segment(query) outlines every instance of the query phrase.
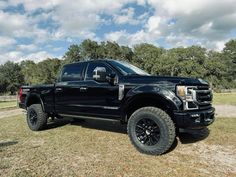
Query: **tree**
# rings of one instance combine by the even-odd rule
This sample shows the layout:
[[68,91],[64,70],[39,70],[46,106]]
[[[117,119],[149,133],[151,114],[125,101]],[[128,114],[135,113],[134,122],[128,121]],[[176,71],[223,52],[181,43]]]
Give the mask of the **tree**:
[[19,88],[24,82],[24,77],[21,71],[21,70],[20,66],[16,63],[14,63],[9,61],[0,67],[0,77],[1,91],[4,92],[9,92],[14,95]]
[[57,78],[58,78],[59,72],[61,68],[61,62],[60,60],[55,58],[53,59],[47,58],[49,59],[47,59],[43,61],[38,63],[37,66],[36,74],[35,74],[37,79],[37,83],[48,84],[54,83]]
[[227,74],[226,77],[229,83],[233,84],[236,88],[236,40],[231,40],[225,44],[225,48],[223,49],[222,58],[222,62],[224,62],[228,67],[226,69]]
[[133,53],[132,49],[127,46],[121,46],[121,54],[120,58],[123,60],[128,60],[126,61],[132,62],[133,57],[134,53]]
[[118,43],[114,42],[107,41],[105,45],[105,54],[106,58],[114,59],[118,59],[121,58],[121,51],[120,47]]
[[159,59],[162,54],[163,54],[164,50],[163,48],[159,48],[151,44],[142,43],[144,44],[139,44],[134,46],[134,58],[133,63],[134,63],[138,66],[142,68],[148,72],[152,74],[154,74],[159,73],[153,69],[154,65],[156,65],[159,63]]
[[81,53],[81,47],[79,45],[75,44],[71,45],[68,49],[68,50],[63,57],[66,64],[67,63],[71,63],[76,62],[82,60]]
[[227,66],[226,65],[221,59],[221,54],[217,52],[211,51],[210,50],[208,54],[208,58],[205,62],[203,66],[205,70],[203,78],[204,77],[210,83],[211,87],[218,88],[227,88],[227,85],[229,85],[224,83],[226,82],[225,78]]
[[22,61],[20,64],[21,70],[22,68],[22,73],[24,77],[25,84],[28,85],[36,84],[38,80],[37,80],[36,76],[37,72],[37,64],[34,62],[30,60],[25,60],[26,61]]
[[92,41],[88,39],[86,40],[85,40],[81,43],[80,47],[81,53],[81,57],[84,59],[97,59],[99,58],[98,54],[98,50],[99,46],[97,42],[96,41]]

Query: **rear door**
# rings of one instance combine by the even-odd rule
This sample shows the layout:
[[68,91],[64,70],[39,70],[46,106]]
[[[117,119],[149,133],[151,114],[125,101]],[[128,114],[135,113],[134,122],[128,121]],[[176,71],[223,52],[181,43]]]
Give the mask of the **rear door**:
[[84,95],[83,87],[84,83],[83,78],[84,80],[84,71],[86,64],[87,63],[74,63],[76,64],[65,65],[63,69],[62,70],[61,76],[58,83],[55,84],[55,109],[58,114],[67,114],[74,115],[78,114],[82,111],[80,105],[79,107],[80,103],[84,100],[81,99],[85,98]]

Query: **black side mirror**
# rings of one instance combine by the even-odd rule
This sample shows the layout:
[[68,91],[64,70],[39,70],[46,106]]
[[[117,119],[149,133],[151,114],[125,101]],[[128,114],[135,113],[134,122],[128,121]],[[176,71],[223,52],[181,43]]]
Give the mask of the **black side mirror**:
[[96,67],[93,72],[93,78],[95,81],[102,82],[106,82],[107,81],[106,78],[106,68],[104,67]]

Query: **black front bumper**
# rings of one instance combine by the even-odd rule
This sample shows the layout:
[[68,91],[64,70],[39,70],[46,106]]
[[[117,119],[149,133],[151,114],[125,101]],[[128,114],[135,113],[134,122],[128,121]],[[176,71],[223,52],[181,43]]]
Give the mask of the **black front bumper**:
[[205,110],[184,111],[176,111],[174,112],[174,116],[175,122],[178,128],[199,128],[207,126],[213,123],[215,119],[215,108],[212,107],[212,108]]

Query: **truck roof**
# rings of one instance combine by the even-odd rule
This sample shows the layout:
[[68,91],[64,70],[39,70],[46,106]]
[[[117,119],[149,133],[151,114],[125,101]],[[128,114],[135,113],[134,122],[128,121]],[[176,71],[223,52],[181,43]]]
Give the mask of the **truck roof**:
[[114,59],[88,59],[90,60],[78,61],[73,63],[65,64],[64,66],[76,64],[81,63],[88,63],[93,62],[106,61],[117,61]]

